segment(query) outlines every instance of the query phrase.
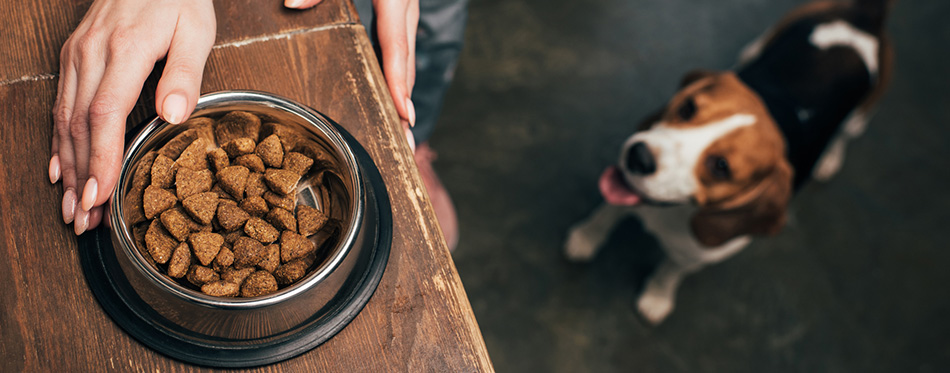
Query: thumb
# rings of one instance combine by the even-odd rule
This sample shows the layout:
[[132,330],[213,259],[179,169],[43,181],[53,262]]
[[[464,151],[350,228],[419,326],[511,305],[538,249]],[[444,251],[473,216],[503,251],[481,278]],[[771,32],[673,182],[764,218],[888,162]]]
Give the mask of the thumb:
[[178,124],[184,122],[193,110],[197,102],[204,68],[206,61],[214,42],[214,30],[199,29],[195,23],[180,22],[170,43],[164,69],[156,89],[156,112],[167,122]]
[[288,8],[299,9],[306,9],[314,6],[320,3],[323,0],[284,0],[284,6]]

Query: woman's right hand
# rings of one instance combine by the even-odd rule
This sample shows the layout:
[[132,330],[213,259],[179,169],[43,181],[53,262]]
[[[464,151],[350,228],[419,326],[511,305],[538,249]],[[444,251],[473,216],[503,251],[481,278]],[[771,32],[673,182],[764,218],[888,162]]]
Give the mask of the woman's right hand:
[[102,219],[104,206],[116,184],[123,152],[126,119],[136,103],[145,81],[157,62],[165,57],[166,63],[156,90],[155,110],[165,121],[179,124],[189,117],[197,102],[204,65],[215,40],[216,24],[212,0],[96,0],[77,28],[66,42],[61,50],[59,85],[54,111],[54,126],[49,174],[52,184],[62,180],[64,193],[62,203],[63,220],[68,224],[72,222],[77,235],[96,227]]

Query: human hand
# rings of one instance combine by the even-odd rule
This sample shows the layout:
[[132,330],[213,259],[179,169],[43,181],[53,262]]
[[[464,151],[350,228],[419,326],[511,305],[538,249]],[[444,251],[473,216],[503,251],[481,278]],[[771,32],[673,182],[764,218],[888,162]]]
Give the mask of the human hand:
[[[414,149],[415,143],[409,127],[415,124],[415,110],[411,100],[411,95],[415,79],[415,47],[420,8],[418,0],[373,0],[373,4],[376,14],[376,23],[377,35],[382,56],[383,73],[408,140],[410,147]],[[321,0],[285,0],[285,7],[301,9],[312,7],[321,2]]]
[[156,91],[156,112],[166,121],[177,124],[187,119],[197,103],[204,66],[214,42],[216,23],[212,2],[208,0],[140,0],[134,1],[96,0],[77,28],[65,43],[61,51],[59,84],[54,111],[54,126],[49,174],[51,183],[63,182],[62,214],[65,224],[74,223],[74,231],[78,235],[97,226],[103,218],[104,204],[108,199],[117,181],[123,151],[126,119],[137,100],[145,81],[157,61],[166,58],[166,63]]

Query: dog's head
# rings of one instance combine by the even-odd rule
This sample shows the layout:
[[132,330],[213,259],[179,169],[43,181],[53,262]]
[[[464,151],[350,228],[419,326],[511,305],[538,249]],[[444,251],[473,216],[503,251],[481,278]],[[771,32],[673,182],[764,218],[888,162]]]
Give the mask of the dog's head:
[[661,112],[651,117],[624,144],[617,167],[609,168],[600,181],[602,194],[610,204],[632,205],[643,202],[665,204],[695,203],[699,208],[691,223],[694,234],[701,243],[707,246],[717,246],[737,236],[747,234],[775,234],[784,224],[786,206],[791,194],[792,169],[786,161],[784,139],[761,99],[732,73],[693,72],[685,77],[680,89]]

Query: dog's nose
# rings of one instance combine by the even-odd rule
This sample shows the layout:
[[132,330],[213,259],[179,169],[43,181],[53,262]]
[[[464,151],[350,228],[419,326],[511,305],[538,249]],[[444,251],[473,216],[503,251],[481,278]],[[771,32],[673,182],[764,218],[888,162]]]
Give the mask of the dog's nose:
[[646,144],[642,142],[636,142],[627,150],[626,161],[626,167],[630,172],[639,174],[648,175],[654,173],[656,170],[656,165],[652,153]]

